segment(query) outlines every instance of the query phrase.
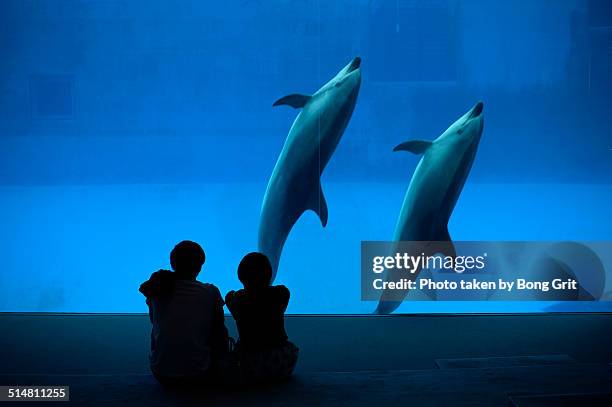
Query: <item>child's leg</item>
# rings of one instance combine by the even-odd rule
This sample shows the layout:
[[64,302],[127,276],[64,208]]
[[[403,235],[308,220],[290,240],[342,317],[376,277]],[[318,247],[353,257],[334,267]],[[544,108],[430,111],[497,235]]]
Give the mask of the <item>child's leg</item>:
[[299,350],[293,343],[288,342],[279,348],[245,354],[241,360],[241,371],[246,380],[258,382],[263,381],[275,381],[285,379],[291,376],[297,362]]

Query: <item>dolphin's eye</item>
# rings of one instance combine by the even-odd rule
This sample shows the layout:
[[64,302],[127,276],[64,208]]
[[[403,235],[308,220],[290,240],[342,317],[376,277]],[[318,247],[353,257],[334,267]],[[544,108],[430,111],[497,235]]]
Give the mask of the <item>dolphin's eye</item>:
[[334,86],[336,87],[340,87],[343,83],[344,82],[342,79],[341,81],[337,81]]
[[462,129],[461,127],[457,132],[458,134],[462,134],[464,131],[463,127]]

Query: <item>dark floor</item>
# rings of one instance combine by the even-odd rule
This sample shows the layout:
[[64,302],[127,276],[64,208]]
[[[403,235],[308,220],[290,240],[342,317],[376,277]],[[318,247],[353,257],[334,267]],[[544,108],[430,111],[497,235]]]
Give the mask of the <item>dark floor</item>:
[[[207,406],[258,405],[333,406],[517,406],[523,407],[574,406],[612,406],[612,346],[612,314],[470,315],[388,316],[287,316],[286,323],[290,336],[301,348],[295,379],[283,385],[255,391],[202,391],[196,394],[167,393],[147,374],[150,325],[147,315],[0,314],[0,385],[70,385],[71,405],[114,406],[196,405]],[[232,321],[228,319],[227,324],[232,332]]]
[[423,406],[509,406],[593,405],[593,400],[599,400],[601,405],[610,405],[610,395],[600,396],[612,392],[612,366],[608,364],[592,364],[562,363],[545,365],[481,368],[460,368],[402,371],[301,373],[284,385],[258,390],[210,390],[199,393],[170,393],[159,387],[152,377],[145,375],[96,375],[0,376],[0,382],[15,385],[41,384],[70,386],[71,405],[116,406],[192,405],[221,406],[235,405],[350,406],[418,405]]

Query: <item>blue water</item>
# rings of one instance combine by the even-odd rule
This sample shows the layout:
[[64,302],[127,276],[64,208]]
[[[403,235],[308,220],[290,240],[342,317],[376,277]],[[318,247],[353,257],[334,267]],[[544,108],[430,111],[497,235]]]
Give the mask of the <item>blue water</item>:
[[[0,309],[16,311],[117,312],[146,311],[145,304],[136,287],[152,271],[169,267],[168,252],[179,239],[191,239],[201,242],[208,255],[200,280],[214,282],[224,292],[237,287],[236,267],[243,254],[256,248],[259,205],[266,184],[216,184],[173,185],[3,187],[0,191],[3,229],[0,233],[4,265],[0,290]],[[330,213],[328,228],[322,229],[315,214],[308,212],[296,225],[284,249],[277,281],[291,288],[292,296],[289,313],[352,313],[371,312],[376,303],[360,301],[360,240],[389,240],[406,186],[400,183],[336,183],[324,181]],[[612,186],[529,184],[472,184],[467,185],[455,211],[449,230],[455,240],[609,240],[610,222],[609,202],[612,198]],[[412,302],[403,304],[399,311],[414,312],[464,312],[537,311],[551,305],[546,303],[458,302],[448,303]],[[234,199],[239,193],[253,197],[247,200]],[[585,309],[586,305],[574,304],[572,310]],[[586,309],[611,308],[605,304]]]
[[[607,0],[532,0],[496,1],[474,0],[229,1],[217,3],[194,1],[72,1],[0,1],[0,307],[0,311],[141,312],[147,309],[136,287],[154,270],[168,267],[168,253],[175,243],[186,238],[200,242],[208,254],[200,279],[218,284],[222,292],[238,287],[235,268],[244,253],[255,250],[260,207],[267,181],[297,111],[287,107],[271,108],[272,103],[285,94],[314,92],[357,54],[362,57],[362,83],[355,112],[322,181],[329,208],[329,223],[324,230],[313,213],[306,213],[291,232],[283,253],[277,281],[292,289],[289,313],[368,313],[376,303],[360,301],[359,241],[391,239],[405,191],[419,157],[391,152],[394,145],[412,138],[433,139],[477,101],[484,100],[485,128],[474,166],[448,227],[455,240],[612,240],[612,137],[609,118],[612,111],[612,6]],[[505,312],[610,310],[610,303],[561,305],[538,302],[412,302],[403,304],[397,312]]]

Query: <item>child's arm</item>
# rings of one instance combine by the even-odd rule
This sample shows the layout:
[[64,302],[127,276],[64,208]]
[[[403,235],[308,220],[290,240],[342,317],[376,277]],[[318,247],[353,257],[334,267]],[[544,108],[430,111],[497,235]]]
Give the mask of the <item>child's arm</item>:
[[224,303],[219,290],[215,287],[216,294],[215,292],[216,299],[213,311],[210,338],[210,344],[213,355],[221,355],[228,352],[228,332],[224,322],[224,314],[223,309]]
[[225,297],[225,303],[228,308],[230,311],[231,313],[231,309],[234,297],[236,292],[233,290],[232,290],[228,292]]
[[174,273],[168,270],[161,269],[152,274],[151,277],[140,285],[139,290],[147,299],[158,297],[165,295],[172,291],[175,282]]
[[276,295],[280,304],[283,313],[284,313],[288,305],[290,297],[290,293],[289,289],[285,286],[284,285],[280,285],[275,287],[276,291]]

